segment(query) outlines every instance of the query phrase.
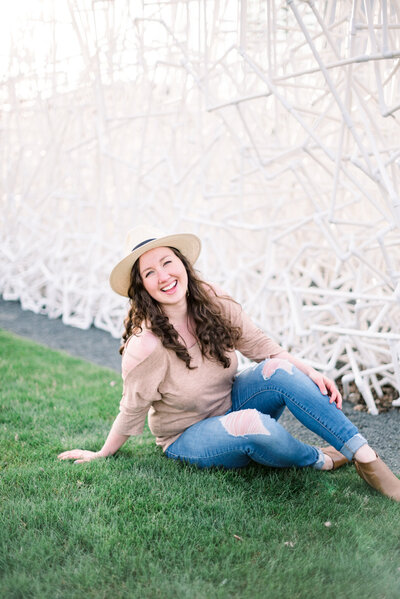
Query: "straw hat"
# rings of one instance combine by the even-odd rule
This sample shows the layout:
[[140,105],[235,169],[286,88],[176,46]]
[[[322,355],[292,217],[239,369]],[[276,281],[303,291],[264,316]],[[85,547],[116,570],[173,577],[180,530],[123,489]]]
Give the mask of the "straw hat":
[[128,297],[128,291],[130,284],[130,277],[132,268],[137,259],[146,252],[154,248],[166,246],[176,248],[193,264],[194,264],[200,254],[201,246],[200,238],[192,234],[183,234],[163,235],[158,231],[150,227],[144,226],[138,226],[128,232],[125,244],[125,252],[126,256],[113,268],[109,279],[111,287],[115,292],[123,296]]

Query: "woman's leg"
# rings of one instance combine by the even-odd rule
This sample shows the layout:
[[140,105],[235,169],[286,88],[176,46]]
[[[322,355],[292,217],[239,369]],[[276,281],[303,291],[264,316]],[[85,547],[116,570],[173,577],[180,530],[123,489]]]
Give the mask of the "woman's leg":
[[343,454],[349,460],[353,459],[355,453],[367,442],[357,429],[336,405],[329,403],[329,397],[322,394],[316,384],[286,359],[273,358],[265,361],[238,374],[233,385],[232,394],[232,410],[235,411],[252,408],[269,415],[278,420],[286,405],[295,417],[309,429],[317,434]]
[[275,419],[254,409],[245,409],[237,412],[231,412],[223,416],[209,418],[193,425],[184,431],[176,441],[168,447],[164,454],[168,457],[195,464],[204,468],[213,466],[229,468],[237,468],[245,466],[252,460],[261,464],[272,467],[309,466],[320,469],[324,466],[324,457],[321,451],[316,448],[303,443],[291,436]]
[[300,421],[331,444],[350,460],[355,456],[357,472],[370,485],[384,495],[400,502],[400,481],[380,459],[375,453],[371,459],[371,449],[355,427],[334,404],[329,404],[329,398],[321,394],[317,386],[305,375],[298,370],[288,361],[272,359],[245,371],[236,377],[232,392],[232,410],[223,416],[206,419],[188,428],[165,452],[167,457],[196,464],[200,467],[222,466],[226,468],[244,467],[251,460],[269,466],[279,467],[312,465],[315,469],[323,469],[325,460],[321,450],[302,443],[291,436],[277,421],[286,405]]

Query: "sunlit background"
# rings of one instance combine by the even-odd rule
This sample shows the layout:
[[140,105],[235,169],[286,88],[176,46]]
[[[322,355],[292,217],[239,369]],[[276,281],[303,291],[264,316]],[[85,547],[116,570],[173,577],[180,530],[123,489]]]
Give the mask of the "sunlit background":
[[400,6],[395,0],[322,0],[314,3],[297,0],[219,0],[92,0],[16,0],[0,8],[1,136],[1,188],[0,291],[5,299],[20,299],[22,307],[85,329],[94,325],[119,336],[126,303],[108,289],[108,273],[122,254],[125,232],[136,224],[151,224],[166,232],[185,231],[197,233],[204,243],[199,269],[241,301],[257,323],[288,347],[331,375],[356,383],[373,412],[372,387],[379,396],[383,382],[400,389],[400,286],[399,113]]

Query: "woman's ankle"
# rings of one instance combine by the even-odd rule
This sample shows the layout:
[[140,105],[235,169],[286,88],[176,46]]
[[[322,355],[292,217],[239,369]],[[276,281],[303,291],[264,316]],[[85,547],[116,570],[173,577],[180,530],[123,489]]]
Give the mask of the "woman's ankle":
[[354,457],[355,460],[360,463],[369,463],[375,460],[376,460],[377,457],[376,452],[368,445],[366,444],[362,446],[355,452]]
[[324,457],[325,459],[324,464],[321,469],[322,470],[332,470],[334,466],[334,465],[333,461],[331,457],[325,454],[324,453]]

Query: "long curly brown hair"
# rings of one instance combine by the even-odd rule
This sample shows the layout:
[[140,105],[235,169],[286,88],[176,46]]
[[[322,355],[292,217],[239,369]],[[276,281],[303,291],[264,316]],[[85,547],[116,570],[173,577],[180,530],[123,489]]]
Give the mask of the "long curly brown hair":
[[[241,328],[233,326],[222,314],[221,309],[216,300],[218,296],[207,284],[198,277],[193,267],[186,257],[176,248],[170,248],[183,263],[188,275],[188,292],[187,296],[188,314],[195,326],[195,333],[203,356],[219,362],[227,369],[231,362],[226,353],[233,350],[241,334]],[[132,266],[128,295],[130,299],[130,309],[124,322],[125,330],[122,336],[123,342],[120,348],[121,355],[129,336],[142,332],[142,326],[144,322],[160,340],[165,348],[173,350],[179,359],[185,362],[187,368],[192,369],[190,356],[188,350],[180,341],[178,333],[162,310],[162,306],[148,294],[144,287],[139,268],[139,259]]]

